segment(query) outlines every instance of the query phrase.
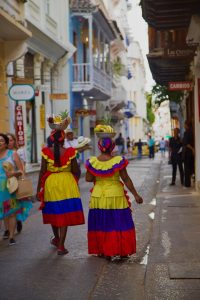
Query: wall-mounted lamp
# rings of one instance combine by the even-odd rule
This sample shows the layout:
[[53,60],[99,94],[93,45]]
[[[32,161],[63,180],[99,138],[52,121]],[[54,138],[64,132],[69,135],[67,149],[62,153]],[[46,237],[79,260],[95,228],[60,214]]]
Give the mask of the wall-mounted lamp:
[[106,105],[105,112],[110,112],[110,108],[107,106]]

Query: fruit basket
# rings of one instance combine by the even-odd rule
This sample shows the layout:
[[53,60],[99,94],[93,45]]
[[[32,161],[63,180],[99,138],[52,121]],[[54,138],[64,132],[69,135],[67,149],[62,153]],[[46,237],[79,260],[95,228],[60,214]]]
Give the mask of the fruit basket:
[[100,138],[114,138],[116,134],[115,132],[96,132],[97,137]]
[[47,120],[49,124],[49,127],[54,130],[65,130],[71,122],[71,118],[68,116],[68,112],[66,110],[62,112],[59,115],[48,117]]
[[71,122],[71,118],[69,117],[65,118],[62,122],[58,123],[50,123],[49,121],[49,127],[52,129],[61,130],[65,130]]

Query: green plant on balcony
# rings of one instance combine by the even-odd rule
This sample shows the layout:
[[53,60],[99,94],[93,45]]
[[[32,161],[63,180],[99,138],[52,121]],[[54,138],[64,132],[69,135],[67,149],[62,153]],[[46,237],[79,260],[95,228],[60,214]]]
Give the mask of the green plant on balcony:
[[122,64],[120,59],[118,58],[116,59],[112,62],[112,71],[114,75],[118,76],[122,76],[124,72],[125,68],[126,67]]

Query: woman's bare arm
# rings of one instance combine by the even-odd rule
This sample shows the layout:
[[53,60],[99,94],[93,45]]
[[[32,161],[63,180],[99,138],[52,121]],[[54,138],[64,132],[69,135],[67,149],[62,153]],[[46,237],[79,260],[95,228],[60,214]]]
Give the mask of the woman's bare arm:
[[42,177],[46,171],[47,169],[47,165],[46,161],[42,156],[41,166],[39,175],[37,189],[37,193],[39,193],[41,186],[41,181]]
[[133,184],[133,183],[128,174],[126,168],[123,169],[119,171],[120,175],[121,178],[126,186],[133,195],[134,196],[137,203],[139,204],[143,203],[143,199],[142,198],[137,192]]
[[71,160],[71,171],[73,175],[74,175],[79,179],[81,174],[80,167],[78,165],[76,158],[75,158]]
[[17,171],[6,172],[6,175],[8,178],[13,176],[18,177],[22,175],[23,173],[23,166],[18,154],[16,153],[18,152],[13,152],[13,159],[17,168]]
[[85,176],[85,180],[88,182],[94,182],[95,181],[95,177],[88,171],[87,171]]

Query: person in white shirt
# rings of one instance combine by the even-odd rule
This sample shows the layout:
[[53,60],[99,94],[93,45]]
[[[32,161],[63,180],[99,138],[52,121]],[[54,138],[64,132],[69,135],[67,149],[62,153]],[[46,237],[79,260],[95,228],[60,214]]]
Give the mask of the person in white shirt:
[[76,148],[78,144],[78,139],[74,138],[74,134],[72,129],[70,128],[66,130],[64,144],[64,148],[69,148],[71,147]]
[[160,142],[160,146],[161,156],[164,157],[165,157],[165,148],[166,144],[164,138],[162,138]]

